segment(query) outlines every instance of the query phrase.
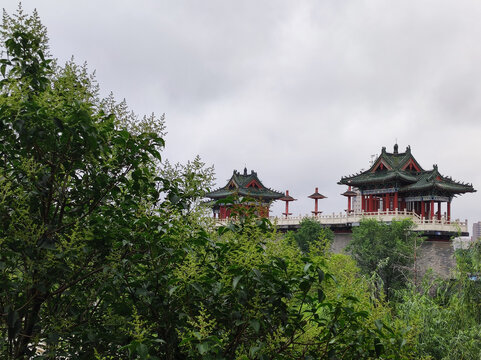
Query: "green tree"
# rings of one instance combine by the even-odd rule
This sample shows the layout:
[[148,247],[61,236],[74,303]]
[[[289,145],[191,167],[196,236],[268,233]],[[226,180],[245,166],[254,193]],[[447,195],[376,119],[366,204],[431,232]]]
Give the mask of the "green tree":
[[0,82],[0,180],[1,184],[0,225],[0,302],[1,328],[0,343],[6,340],[1,349],[10,357],[22,358],[33,355],[37,343],[58,344],[63,341],[83,342],[88,336],[89,323],[98,316],[104,300],[105,286],[113,262],[121,261],[129,257],[129,249],[121,246],[122,242],[129,242],[138,227],[135,223],[145,211],[145,203],[156,203],[159,194],[155,186],[152,159],[160,159],[159,151],[164,142],[157,134],[146,132],[134,134],[122,127],[121,120],[103,110],[94,87],[82,68],[69,61],[63,68],[58,66],[47,56],[46,33],[36,14],[27,17],[21,10],[13,18],[4,13],[2,35],[4,56],[0,61],[0,68],[3,78]]
[[368,302],[335,290],[337,285],[326,264],[323,251],[311,246],[310,253],[302,254],[290,238],[278,235],[268,224],[246,214],[240,225],[221,229],[216,233],[208,233],[195,216],[185,216],[186,210],[205,190],[199,182],[209,178],[198,162],[185,179],[158,177],[158,168],[163,141],[155,129],[163,133],[162,117],[156,126],[131,115],[122,104],[115,104],[112,98],[100,99],[94,80],[83,67],[70,62],[61,68],[47,55],[46,34],[36,15],[26,16],[20,11],[15,17],[4,16],[3,35],[5,55],[0,61],[0,159],[0,350],[3,358],[159,359],[213,358],[218,359],[371,358],[385,354],[393,358],[401,347],[394,333],[378,318],[372,318]]
[[309,218],[305,218],[301,221],[299,229],[293,234],[293,236],[301,251],[305,253],[309,251],[311,247],[320,247],[325,248],[331,244],[334,238],[334,234],[331,229],[322,226],[318,221]]
[[347,248],[351,253],[359,266],[365,273],[369,274],[374,273],[381,281],[384,292],[388,299],[392,296],[393,290],[403,288],[411,280],[414,261],[414,253],[421,240],[418,234],[412,230],[414,225],[410,219],[400,220],[401,221],[393,220],[391,224],[382,223],[375,220],[370,219],[361,221],[360,226],[353,228],[352,239]]
[[198,154],[192,161],[189,161],[185,164],[177,163],[172,165],[168,160],[164,160],[160,166],[160,174],[162,178],[172,183],[183,193],[187,200],[186,207],[187,205],[186,211],[191,212],[198,210],[202,213],[206,208],[202,206],[201,199],[214,187],[215,179],[214,166],[206,166]]

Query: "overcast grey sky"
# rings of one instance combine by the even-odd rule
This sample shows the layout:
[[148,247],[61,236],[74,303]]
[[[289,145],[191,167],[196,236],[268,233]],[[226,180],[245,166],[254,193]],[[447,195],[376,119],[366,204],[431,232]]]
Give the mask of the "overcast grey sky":
[[[21,2],[28,13],[36,8],[49,33],[52,54],[63,62],[73,55],[78,63],[87,61],[91,70],[95,70],[103,94],[113,93],[120,101],[123,97],[137,114],[165,113],[168,133],[165,155],[173,162],[184,162],[199,154],[204,161],[215,166],[218,187],[224,185],[234,169],[255,169],[265,185],[281,191],[288,189],[298,201],[290,204],[294,214],[311,212],[314,200],[307,199],[316,186],[328,198],[319,202],[324,213],[339,212],[346,208],[346,199],[339,194],[346,188],[336,184],[341,177],[368,168],[371,155],[380,153],[382,145],[391,150],[397,138],[401,151],[409,144],[414,155],[426,170],[437,164],[442,174],[472,184],[481,191],[481,2],[473,0],[331,1],[209,1],[156,0],[120,1],[77,1],[31,0]],[[481,220],[480,201],[480,192],[464,195],[453,201],[452,217],[474,221]],[[10,14],[17,8],[17,1],[5,0],[1,4]],[[281,214],[282,203],[273,206],[274,214]]]

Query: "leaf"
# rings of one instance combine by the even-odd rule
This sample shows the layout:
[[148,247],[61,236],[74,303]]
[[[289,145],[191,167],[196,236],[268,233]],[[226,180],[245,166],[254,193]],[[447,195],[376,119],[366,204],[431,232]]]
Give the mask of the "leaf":
[[255,320],[251,320],[250,319],[249,324],[256,333],[259,333],[260,326],[260,322],[259,321],[254,319]]
[[262,274],[259,270],[254,268],[253,270],[252,268],[252,270],[256,276],[257,278],[257,280],[261,280],[262,276]]
[[251,358],[255,358],[255,354],[261,349],[261,346],[257,345],[259,346],[252,346],[249,350],[249,355]]
[[147,358],[148,352],[148,348],[145,344],[139,343],[137,346],[136,350],[139,356],[143,359]]
[[302,292],[306,293],[310,290],[311,286],[311,282],[307,280],[303,280],[299,285],[299,289],[300,288]]
[[179,286],[174,286],[170,288],[169,291],[169,295],[172,296],[172,295],[178,287]]
[[383,320],[378,319],[376,321],[375,319],[375,323],[374,321],[376,327],[380,332],[384,326],[383,322],[381,321]]
[[319,268],[317,270],[318,274],[318,278],[320,283],[324,280],[325,276],[325,274],[323,270]]
[[243,276],[244,275],[240,275],[235,277],[234,277],[232,285],[234,290],[235,288],[236,290],[236,288],[238,284],[238,283]]
[[207,342],[203,342],[201,343],[196,345],[198,351],[200,355],[202,355],[206,354],[209,350],[210,347],[208,343]]
[[321,302],[326,298],[324,291],[322,289],[318,289],[318,301]]
[[312,263],[306,263],[303,270],[305,274],[306,273],[307,273],[309,269],[312,265]]
[[376,355],[379,356],[383,353],[384,349],[384,347],[383,345],[378,338],[377,338],[374,345],[375,349]]

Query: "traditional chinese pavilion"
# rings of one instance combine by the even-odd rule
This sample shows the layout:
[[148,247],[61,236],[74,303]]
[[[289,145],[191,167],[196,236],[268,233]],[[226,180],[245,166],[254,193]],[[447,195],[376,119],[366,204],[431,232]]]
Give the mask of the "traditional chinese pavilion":
[[[348,185],[351,192],[351,187],[357,188],[361,194],[361,208],[363,212],[393,211],[413,211],[422,218],[431,220],[435,219],[439,220],[444,216],[445,220],[450,221],[451,213],[451,201],[457,195],[476,191],[471,184],[458,182],[449,177],[441,175],[436,164],[432,170],[424,170],[412,155],[409,145],[403,153],[398,153],[398,145],[396,144],[392,153],[387,152],[384,146],[380,155],[368,170],[351,176],[342,177],[338,184]],[[350,197],[348,197],[348,212],[351,212],[351,206]]]
[[249,175],[245,167],[243,174],[235,170],[233,171],[233,175],[225,186],[206,194],[206,197],[211,198],[217,202],[213,205],[214,218],[218,216],[219,219],[225,219],[230,217],[232,207],[238,204],[224,203],[218,201],[229,197],[234,197],[238,203],[246,198],[253,201],[243,202],[242,206],[254,207],[259,216],[265,217],[269,217],[269,209],[272,202],[283,197],[283,193],[265,187],[259,179],[256,172],[252,171]]

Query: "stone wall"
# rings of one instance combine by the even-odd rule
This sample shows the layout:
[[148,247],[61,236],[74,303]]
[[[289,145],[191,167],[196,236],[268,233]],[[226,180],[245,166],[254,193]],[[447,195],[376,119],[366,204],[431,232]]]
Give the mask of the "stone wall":
[[[452,270],[456,267],[456,262],[454,256],[454,249],[451,242],[445,241],[427,241],[423,242],[417,255],[416,267],[418,272],[418,278],[421,278],[428,269],[432,269],[435,274],[443,278],[450,278]],[[330,250],[336,253],[343,253],[345,249],[352,237],[352,233],[336,233]]]

